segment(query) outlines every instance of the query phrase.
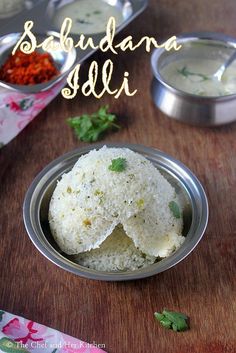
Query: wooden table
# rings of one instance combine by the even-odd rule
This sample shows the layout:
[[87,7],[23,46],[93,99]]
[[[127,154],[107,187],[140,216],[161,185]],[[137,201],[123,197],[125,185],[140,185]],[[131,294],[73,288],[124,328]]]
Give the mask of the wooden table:
[[[118,85],[125,70],[129,71],[131,86],[138,88],[138,94],[132,98],[123,97],[118,100],[106,95],[101,101],[79,95],[73,101],[67,101],[60,96],[52,103],[16,138],[0,152],[1,218],[1,308],[52,327],[89,342],[104,343],[109,353],[137,353],[152,352],[169,353],[236,352],[235,319],[235,270],[234,251],[236,228],[236,124],[218,128],[199,128],[181,124],[169,119],[156,109],[150,95],[150,56],[141,49],[132,54],[125,53],[113,58],[115,66],[114,84]],[[84,144],[77,141],[69,127],[64,123],[67,117],[95,111],[102,104],[109,104],[112,111],[120,114],[123,127],[119,132],[108,135],[104,141],[138,143],[155,147],[168,153],[185,163],[199,178],[204,185],[209,198],[210,220],[205,236],[195,251],[185,260],[169,271],[145,280],[123,283],[107,283],[83,279],[56,267],[38,252],[27,236],[22,220],[22,202],[28,186],[39,171],[48,163],[62,154]],[[207,2],[203,0],[152,0],[148,9],[144,14],[119,35],[120,39],[132,33],[136,39],[146,34],[155,36],[159,40],[183,32],[198,30],[217,31],[236,36],[236,4],[234,0],[212,0]],[[191,317],[191,330],[184,333],[176,333],[161,328],[153,317],[154,311],[161,311],[164,307],[186,313]],[[110,54],[97,53],[95,57],[101,65]],[[87,63],[83,69],[85,78],[88,67]]]

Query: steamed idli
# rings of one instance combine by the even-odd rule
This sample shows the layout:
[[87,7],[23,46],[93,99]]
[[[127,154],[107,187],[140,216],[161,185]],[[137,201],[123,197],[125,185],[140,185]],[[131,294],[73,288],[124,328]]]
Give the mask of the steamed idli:
[[[71,171],[63,175],[58,182],[51,199],[49,207],[49,222],[52,234],[62,251],[70,255],[77,255],[83,265],[97,269],[106,268],[105,261],[99,261],[99,255],[104,259],[108,258],[108,254],[112,254],[112,262],[107,261],[107,270],[118,268],[129,268],[133,269],[153,263],[155,258],[168,256],[181,245],[185,238],[181,236],[183,224],[182,211],[175,190],[154,166],[151,162],[141,155],[126,148],[109,148],[105,146],[98,150],[93,150],[79,158]],[[131,251],[135,256],[136,261],[123,260]],[[170,202],[174,203],[179,213],[177,218],[170,206]],[[148,260],[142,262],[143,257],[139,254],[145,254]]]

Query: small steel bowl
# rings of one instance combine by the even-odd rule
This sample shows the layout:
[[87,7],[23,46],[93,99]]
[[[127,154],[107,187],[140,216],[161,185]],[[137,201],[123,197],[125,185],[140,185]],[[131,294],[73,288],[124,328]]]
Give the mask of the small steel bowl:
[[204,57],[210,59],[220,58],[224,62],[236,49],[236,39],[219,33],[199,32],[184,34],[177,38],[177,43],[183,45],[179,51],[170,50],[169,52],[162,48],[155,49],[151,58],[151,64],[154,77],[152,83],[151,90],[153,99],[156,105],[160,110],[171,118],[193,125],[208,126],[215,126],[230,123],[236,120],[236,93],[229,95],[209,97],[210,96],[199,96],[182,91],[170,85],[166,82],[164,77],[161,76],[160,71],[165,65],[171,62],[188,57],[196,58],[196,56],[200,58]]
[[48,215],[49,203],[57,182],[57,180],[61,178],[62,174],[71,170],[78,158],[93,149],[100,149],[104,144],[97,144],[87,147],[79,148],[60,157],[52,162],[38,174],[27,191],[24,202],[23,209],[23,213],[24,223],[29,236],[34,244],[41,253],[56,265],[79,276],[97,280],[116,281],[132,280],[148,277],[167,270],[181,261],[193,250],[200,240],[204,233],[208,222],[208,204],[206,195],[199,181],[186,166],[161,151],[152,148],[148,148],[141,145],[127,144],[108,144],[107,147],[125,147],[139,153],[149,159],[171,183],[181,198],[184,207],[183,210],[184,226],[183,233],[186,239],[182,246],[170,256],[160,261],[145,268],[132,271],[106,272],[93,270],[82,266],[74,262],[65,254],[59,249],[52,236],[49,228]]
[[[55,65],[59,71],[59,74],[55,77],[48,81],[43,83],[32,85],[20,85],[8,83],[4,81],[0,81],[0,87],[19,92],[24,93],[35,93],[45,91],[51,88],[65,77],[72,68],[74,63],[75,63],[77,54],[75,49],[73,49],[68,53],[67,53],[61,49],[59,50],[49,51],[54,61]],[[4,36],[0,37],[0,67],[4,64],[7,59],[12,53],[13,49],[21,37],[22,33],[12,33]],[[35,35],[38,43],[40,43],[51,35],[53,35],[56,43],[60,43],[60,37],[59,33],[50,31],[45,34],[39,34]],[[36,51],[45,52],[41,48]]]

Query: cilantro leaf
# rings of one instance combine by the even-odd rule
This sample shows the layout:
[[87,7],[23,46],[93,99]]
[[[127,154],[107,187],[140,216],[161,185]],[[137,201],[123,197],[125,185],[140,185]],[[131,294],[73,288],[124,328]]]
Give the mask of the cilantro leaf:
[[88,142],[94,142],[102,138],[102,137],[105,132],[114,128],[118,129],[121,127],[115,123],[116,119],[116,115],[108,113],[108,106],[102,106],[98,111],[92,114],[84,114],[80,116],[67,119],[68,125],[74,129],[75,134],[81,141]]
[[167,319],[166,319],[164,315],[156,312],[157,313],[154,313],[155,318],[160,322],[163,327],[170,329],[171,327],[171,322]]
[[187,331],[185,330],[189,329],[188,321],[188,317],[182,313],[169,311],[164,309],[162,313],[155,312],[154,315],[154,316],[158,322],[159,321],[162,326],[168,329],[171,329],[176,332]]
[[127,163],[125,158],[115,158],[117,159],[113,159],[111,165],[107,168],[110,170],[116,172],[121,172],[125,170],[126,169],[126,165]]
[[170,203],[169,201],[169,208],[175,218],[179,219],[181,216],[181,214],[180,209],[178,205],[175,201],[171,201]]
[[202,80],[198,81],[200,82],[204,81],[209,80],[209,77],[205,75],[204,74],[191,72],[192,71],[188,70],[187,66],[183,66],[182,69],[177,69],[177,72],[187,78],[192,76],[198,77]]

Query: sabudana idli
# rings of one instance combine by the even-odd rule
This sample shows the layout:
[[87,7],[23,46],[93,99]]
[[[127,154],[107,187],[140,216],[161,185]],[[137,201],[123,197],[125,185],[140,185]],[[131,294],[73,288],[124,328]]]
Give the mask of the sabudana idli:
[[[181,206],[174,188],[170,184],[153,165],[150,161],[141,155],[126,148],[109,148],[105,146],[98,150],[93,150],[79,158],[72,170],[62,176],[53,193],[49,207],[49,223],[53,237],[63,252],[69,255],[81,254],[76,258],[81,260],[81,265],[104,270],[127,269],[136,269],[154,262],[157,257],[165,257],[169,255],[181,245],[185,239],[182,235],[183,221]],[[136,261],[125,259],[131,251],[135,256]],[[111,253],[113,261],[105,261],[110,255]],[[99,261],[99,255],[105,260]],[[143,262],[145,255],[148,260]],[[121,242],[120,246],[116,245]]]

